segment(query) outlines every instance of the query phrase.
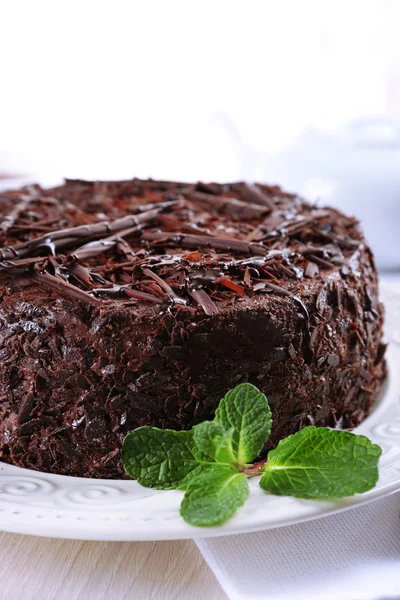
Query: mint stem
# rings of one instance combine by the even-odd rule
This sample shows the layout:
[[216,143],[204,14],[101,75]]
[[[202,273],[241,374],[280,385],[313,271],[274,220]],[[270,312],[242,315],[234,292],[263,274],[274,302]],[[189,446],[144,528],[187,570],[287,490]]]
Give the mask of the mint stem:
[[268,457],[266,457],[266,458],[253,464],[254,465],[246,466],[238,466],[239,470],[249,476],[251,476],[258,475],[261,469],[268,461]]

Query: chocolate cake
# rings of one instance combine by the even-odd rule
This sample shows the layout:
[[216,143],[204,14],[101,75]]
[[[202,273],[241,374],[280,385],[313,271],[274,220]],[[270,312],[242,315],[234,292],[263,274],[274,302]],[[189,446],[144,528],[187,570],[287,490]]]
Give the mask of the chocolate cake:
[[0,460],[16,465],[56,473],[93,477],[116,478],[124,476],[119,453],[125,433],[142,424],[181,430],[211,417],[222,395],[241,381],[250,381],[268,395],[274,417],[271,444],[306,425],[353,428],[368,415],[385,374],[384,347],[381,342],[383,313],[378,297],[377,276],[372,256],[356,220],[332,208],[316,206],[273,185],[183,183],[135,179],[121,182],[94,182],[66,180],[62,186],[46,190],[36,186],[0,194]]

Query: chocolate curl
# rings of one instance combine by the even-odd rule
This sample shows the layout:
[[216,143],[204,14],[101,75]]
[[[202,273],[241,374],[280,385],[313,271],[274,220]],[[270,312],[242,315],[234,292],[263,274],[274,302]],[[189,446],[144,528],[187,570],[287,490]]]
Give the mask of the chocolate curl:
[[107,295],[120,297],[127,296],[135,299],[154,303],[158,304],[162,303],[162,299],[151,294],[137,290],[133,290],[132,288],[125,286],[114,286],[116,285],[105,288],[97,288],[92,291],[96,294],[103,294]]
[[92,305],[97,306],[101,305],[101,301],[63,279],[59,277],[53,276],[46,272],[36,272],[31,278],[38,283],[54,291],[70,300],[79,300]]
[[100,240],[89,242],[78,248],[71,254],[71,258],[75,260],[84,260],[106,252],[112,249],[119,247],[123,250],[125,254],[129,254],[133,257],[135,256],[134,252],[123,238],[141,230],[141,227],[132,227],[119,232],[112,236],[107,237]]
[[45,247],[49,247],[54,255],[56,251],[67,248],[85,240],[88,241],[94,238],[102,237],[106,234],[117,233],[132,227],[138,228],[145,223],[156,219],[160,211],[177,205],[176,201],[159,203],[158,208],[143,212],[136,215],[131,215],[112,221],[104,221],[91,225],[86,225],[58,230],[35,239],[14,246],[10,246],[0,250],[0,260],[6,260],[17,258],[23,258],[30,255],[41,248]]
[[22,213],[25,212],[28,206],[34,197],[35,196],[23,196],[22,200],[16,204],[12,211],[7,215],[5,216],[0,224],[0,234],[5,235],[11,227],[12,228]]
[[267,249],[255,244],[249,244],[245,242],[231,238],[221,237],[210,237],[198,235],[186,235],[182,233],[176,233],[172,234],[162,231],[153,232],[145,231],[141,238],[144,241],[153,242],[154,245],[159,245],[171,247],[204,248],[208,248],[218,250],[223,250],[227,252],[233,252],[241,254],[259,255],[263,256],[267,254]]
[[142,272],[156,281],[160,286],[175,303],[186,304],[186,300],[178,296],[174,291],[164,280],[151,270],[147,268],[142,268]]
[[266,206],[262,206],[258,203],[245,202],[234,198],[229,198],[198,192],[192,192],[187,194],[187,198],[206,205],[215,209],[224,214],[227,214],[241,220],[249,220],[262,217],[271,210]]
[[274,210],[275,206],[273,199],[268,196],[255,184],[248,184],[244,182],[239,183],[237,188],[239,192],[244,197],[250,202],[264,207],[271,212]]
[[210,297],[204,289],[200,288],[201,289],[193,290],[189,291],[189,293],[192,297],[203,309],[206,315],[210,316],[214,315],[219,314],[219,310]]

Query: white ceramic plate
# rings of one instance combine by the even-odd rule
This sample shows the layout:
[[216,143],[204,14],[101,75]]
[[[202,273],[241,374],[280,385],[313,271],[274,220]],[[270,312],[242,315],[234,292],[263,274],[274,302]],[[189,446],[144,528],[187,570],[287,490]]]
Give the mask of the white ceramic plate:
[[363,433],[382,446],[383,454],[380,463],[380,477],[377,486],[368,493],[333,502],[313,501],[267,495],[258,487],[258,477],[250,480],[251,494],[246,503],[227,524],[213,528],[194,528],[185,523],[179,514],[179,507],[183,494],[177,491],[154,491],[141,487],[134,481],[94,480],[41,473],[8,465],[0,462],[0,530],[42,536],[91,540],[161,540],[219,536],[279,527],[317,518],[356,506],[389,494],[400,489],[400,388],[397,374],[400,366],[400,294],[385,287],[382,294],[386,307],[386,338],[390,342],[387,355],[389,374],[380,398],[377,402],[371,415],[356,429],[357,433]]

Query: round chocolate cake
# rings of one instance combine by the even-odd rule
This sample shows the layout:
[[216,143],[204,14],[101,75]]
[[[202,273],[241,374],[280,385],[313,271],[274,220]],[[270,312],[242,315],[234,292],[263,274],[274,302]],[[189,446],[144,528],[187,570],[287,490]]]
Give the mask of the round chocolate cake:
[[378,297],[377,276],[372,256],[356,220],[332,208],[314,206],[278,187],[265,185],[185,183],[133,179],[119,182],[66,181],[64,185],[48,190],[35,186],[0,194],[0,459],[20,466],[69,475],[111,478],[124,476],[119,454],[125,433],[142,424],[181,430],[211,417],[224,392],[246,380],[267,393],[273,413],[271,444],[306,425],[353,428],[368,415],[385,374],[384,347],[381,342],[383,313]]

